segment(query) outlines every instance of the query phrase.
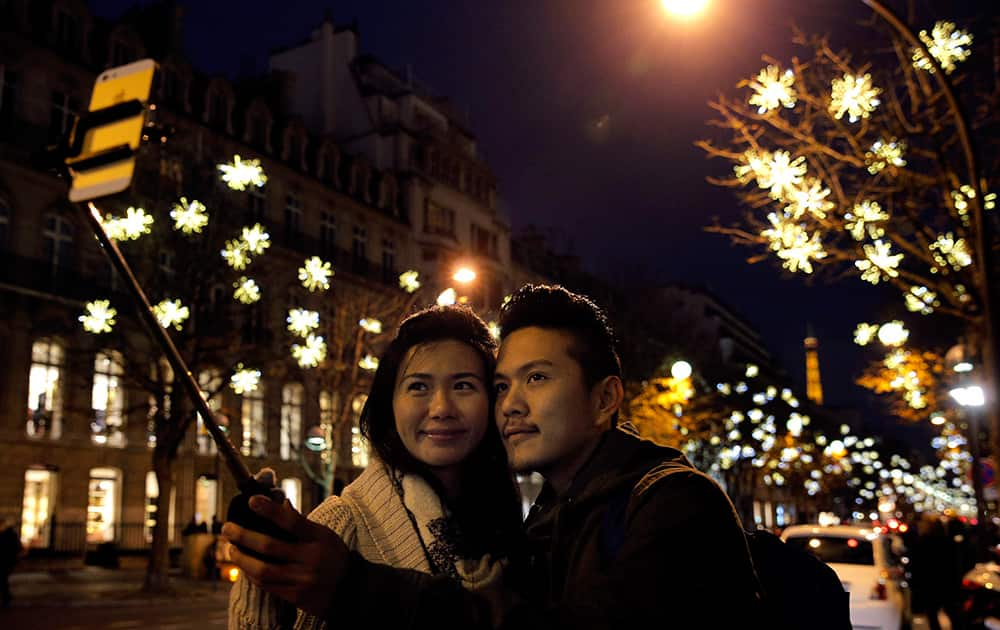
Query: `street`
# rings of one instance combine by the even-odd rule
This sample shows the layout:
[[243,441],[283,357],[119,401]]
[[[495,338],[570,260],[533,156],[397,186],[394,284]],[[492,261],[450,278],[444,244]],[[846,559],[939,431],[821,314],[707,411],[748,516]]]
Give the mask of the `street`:
[[74,630],[95,629],[126,630],[139,628],[163,630],[197,628],[226,628],[228,589],[223,587],[217,593],[193,599],[181,600],[162,599],[154,603],[120,603],[110,606],[93,605],[87,606],[42,606],[16,607],[0,612],[0,626],[8,630],[34,629],[41,630]]

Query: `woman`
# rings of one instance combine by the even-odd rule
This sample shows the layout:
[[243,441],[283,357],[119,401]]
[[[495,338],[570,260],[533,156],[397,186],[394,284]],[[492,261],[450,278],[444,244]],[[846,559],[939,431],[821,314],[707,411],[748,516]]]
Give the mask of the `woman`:
[[[370,561],[447,576],[486,596],[501,611],[503,569],[520,532],[520,502],[517,486],[507,466],[505,453],[490,407],[496,345],[483,321],[467,307],[430,307],[407,318],[381,358],[359,424],[375,455],[367,469],[338,496],[328,497],[308,518],[334,530],[349,547]],[[294,627],[299,628],[324,628],[323,621],[299,611],[241,577],[230,594],[229,629],[265,629]]]

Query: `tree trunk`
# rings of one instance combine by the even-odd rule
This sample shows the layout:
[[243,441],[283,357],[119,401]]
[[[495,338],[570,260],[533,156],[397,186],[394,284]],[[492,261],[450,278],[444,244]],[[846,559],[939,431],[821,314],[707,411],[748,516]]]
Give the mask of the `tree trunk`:
[[167,446],[158,442],[153,452],[153,467],[158,486],[156,519],[143,590],[147,592],[165,592],[170,590],[169,573],[169,523],[170,501],[173,484],[172,474],[173,460]]

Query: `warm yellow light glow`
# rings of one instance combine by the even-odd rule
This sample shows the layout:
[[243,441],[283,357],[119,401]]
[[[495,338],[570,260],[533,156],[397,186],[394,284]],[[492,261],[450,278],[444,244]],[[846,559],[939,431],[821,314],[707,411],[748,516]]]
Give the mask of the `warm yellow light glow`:
[[308,368],[316,367],[325,359],[327,351],[327,346],[322,336],[308,335],[305,344],[293,344],[291,348],[292,355],[301,367]]
[[932,313],[938,304],[936,293],[923,286],[913,286],[904,296],[906,306],[909,311],[927,315]]
[[834,203],[826,199],[831,193],[830,188],[825,188],[819,178],[806,178],[797,186],[786,191],[786,198],[789,204],[786,210],[793,219],[798,219],[807,213],[818,219],[826,218],[826,213],[834,208]]
[[878,96],[882,90],[872,85],[870,74],[858,75],[844,74],[842,78],[833,79],[829,109],[830,113],[839,121],[846,113],[851,124],[862,118],[868,118],[871,113],[880,103]]
[[318,312],[304,309],[290,309],[286,320],[288,324],[287,329],[294,334],[303,337],[307,337],[315,329],[319,327],[319,316]]
[[805,273],[813,273],[812,260],[819,260],[827,257],[821,241],[819,231],[809,234],[803,226],[775,213],[769,213],[768,219],[772,227],[762,231],[761,235],[770,241],[769,246],[783,262],[782,266],[790,271],[795,272],[800,270]]
[[239,579],[240,571],[238,567],[230,567],[227,573],[227,577],[228,581],[235,583]]
[[745,376],[748,378],[755,378],[759,373],[759,367],[754,364],[747,364],[745,371]]
[[762,114],[780,107],[793,108],[796,103],[796,95],[793,87],[795,78],[792,69],[787,69],[783,74],[778,66],[769,65],[758,73],[757,77],[748,83],[749,87],[755,92],[748,100],[749,104],[758,107],[758,114]]
[[876,336],[880,326],[876,324],[859,323],[855,330],[854,337],[854,343],[860,346],[865,346],[871,342]]
[[907,145],[905,141],[894,138],[886,140],[880,138],[871,147],[865,156],[869,173],[876,174],[880,172],[888,166],[897,167],[902,167],[906,165],[906,161],[903,158]]
[[330,284],[329,280],[334,274],[330,262],[325,262],[317,256],[313,256],[305,261],[304,266],[298,269],[298,278],[302,283],[303,286],[311,292],[318,290],[325,290],[329,288]]
[[771,154],[765,173],[757,173],[757,183],[760,188],[769,188],[771,196],[776,199],[781,199],[787,191],[791,191],[802,185],[803,178],[806,174],[807,168],[804,157],[800,156],[793,159],[788,151],[779,150]]
[[454,288],[448,288],[439,295],[436,301],[439,306],[446,306],[455,304],[457,300],[457,293]]
[[417,271],[409,270],[400,274],[399,279],[399,286],[408,293],[412,293],[419,289],[421,285],[418,279],[419,275]]
[[692,368],[691,364],[683,360],[678,360],[671,365],[671,376],[675,379],[681,380],[689,378],[692,373]]
[[224,248],[220,253],[228,265],[235,270],[239,271],[244,270],[251,261],[247,248],[246,243],[241,240],[228,240],[225,244]]
[[473,269],[466,267],[462,267],[455,271],[452,277],[456,282],[463,284],[471,283],[476,279],[477,275]]
[[237,395],[252,392],[256,390],[259,384],[261,374],[260,370],[249,368],[245,368],[243,364],[239,363],[230,379],[230,386]]
[[900,346],[907,341],[910,332],[905,327],[902,322],[898,320],[894,320],[886,323],[881,326],[878,331],[878,337],[880,342],[884,345],[890,347]]
[[78,318],[87,332],[98,334],[111,332],[112,328],[116,322],[116,309],[110,306],[110,300],[95,300],[86,304],[86,312]]
[[359,362],[358,366],[367,371],[374,371],[378,368],[379,362],[377,358],[370,354],[364,356]]
[[251,227],[246,227],[242,228],[241,240],[245,245],[246,250],[252,254],[262,254],[271,244],[269,238],[269,234],[258,222]]
[[491,336],[494,338],[492,339],[499,341],[501,333],[500,325],[495,321],[491,321],[487,323],[487,327]]
[[197,200],[188,201],[185,197],[181,197],[179,201],[175,203],[170,213],[170,217],[174,220],[174,229],[181,231],[186,234],[200,233],[204,227],[208,224],[209,218],[206,212],[206,206]]
[[896,269],[904,254],[891,254],[891,243],[877,240],[872,244],[865,244],[863,248],[866,256],[866,260],[860,260],[855,262],[856,267],[862,272],[862,279],[874,284],[878,284],[880,280],[897,277],[899,275]]
[[175,300],[165,299],[153,307],[153,311],[158,321],[163,328],[168,328],[173,325],[176,330],[182,330],[184,321],[189,317],[190,313],[189,308],[183,305],[179,299]]
[[[950,74],[956,69],[956,64],[968,58],[971,53],[970,48],[974,38],[970,33],[957,29],[955,23],[944,21],[937,21],[934,26],[930,35],[924,30],[920,31],[919,37],[930,53],[938,62],[946,74]],[[920,48],[912,48],[912,60],[915,68],[925,70],[931,73],[935,72],[934,66]]]
[[222,180],[230,189],[238,191],[244,191],[250,186],[262,187],[267,180],[259,161],[255,159],[244,160],[238,155],[234,155],[232,162],[227,164],[219,164],[218,169],[222,174]]
[[929,246],[935,261],[942,267],[950,266],[957,271],[972,264],[971,252],[965,239],[957,238],[950,232],[943,235],[939,235],[935,242]]
[[235,299],[244,304],[251,304],[257,302],[261,297],[261,289],[253,279],[242,275],[233,285],[235,289],[233,296]]
[[101,220],[106,233],[111,238],[117,240],[136,240],[144,234],[150,233],[150,227],[154,222],[154,218],[142,208],[128,207],[124,217],[118,217],[110,216]]
[[873,239],[881,238],[884,234],[884,228],[874,224],[888,220],[889,216],[876,201],[866,200],[854,205],[850,212],[845,213],[845,226],[855,240],[859,241],[864,240],[867,231],[869,237]]
[[373,334],[381,334],[382,330],[382,323],[378,319],[370,318],[362,318],[359,322],[359,326],[367,332]]
[[708,4],[708,0],[661,0],[662,7],[669,13],[680,18],[691,18],[704,11]]

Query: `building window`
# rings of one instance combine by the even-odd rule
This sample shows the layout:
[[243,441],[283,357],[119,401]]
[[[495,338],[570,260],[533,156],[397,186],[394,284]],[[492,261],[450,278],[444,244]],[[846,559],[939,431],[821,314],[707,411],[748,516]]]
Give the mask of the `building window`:
[[102,467],[91,469],[89,482],[86,533],[87,542],[95,544],[115,541],[117,537],[117,529],[120,510],[121,488],[121,472],[115,468]]
[[352,268],[354,272],[362,275],[367,273],[367,255],[366,251],[367,243],[367,230],[365,226],[355,225],[353,229],[352,250]]
[[208,526],[218,514],[218,479],[203,474],[197,479],[195,489],[195,512],[194,519],[197,524],[204,523]]
[[4,250],[7,249],[9,241],[11,208],[9,203],[5,197],[0,196],[0,250]]
[[249,127],[250,131],[249,138],[251,144],[259,148],[266,149],[267,145],[267,140],[268,120],[266,116],[258,114],[251,116]]
[[292,132],[288,134],[287,147],[287,160],[293,167],[297,168],[301,166],[302,158],[302,141],[300,136],[298,133]]
[[303,385],[296,383],[285,384],[282,390],[280,449],[280,458],[286,460],[292,459],[296,455],[301,442],[302,409],[303,399]]
[[[224,430],[228,429],[229,420],[221,413],[222,405],[222,391],[223,381],[221,372],[216,368],[199,371],[198,378],[198,383],[202,393],[206,398],[208,406],[215,416],[217,422]],[[214,455],[217,451],[217,447],[200,414],[197,416],[197,448],[200,455]]]
[[19,82],[19,74],[4,66],[0,65],[0,123],[10,121],[16,111],[16,99]]
[[428,200],[424,209],[424,231],[428,233],[455,236],[455,214],[454,210],[436,204]]
[[475,224],[471,224],[470,229],[470,242],[472,250],[477,253],[494,258],[497,258],[497,242],[496,235],[489,231]]
[[208,101],[208,123],[225,129],[228,127],[228,105],[225,95],[217,91],[215,91],[209,94]]
[[261,220],[265,217],[266,203],[266,189],[263,187],[250,186],[247,191],[247,214],[248,222],[253,223]]
[[[145,507],[144,536],[147,544],[152,542],[154,529],[158,519],[158,508],[157,503],[159,494],[158,482],[154,471],[148,471],[146,476],[145,485],[146,502]],[[175,525],[176,486],[172,486],[169,504],[167,531],[168,541],[174,541]]]
[[370,456],[370,448],[368,442],[361,433],[360,428],[360,423],[361,413],[367,398],[366,394],[361,394],[352,399],[351,452],[352,464],[357,467],[364,468],[369,464]]
[[58,214],[50,213],[45,217],[45,227],[43,231],[43,254],[45,259],[49,261],[51,271],[55,273],[59,270],[70,266],[72,261],[73,239],[74,228],[71,222]]
[[285,218],[286,243],[291,246],[297,246],[301,245],[302,226],[302,208],[301,199],[297,192],[291,192],[286,195]]
[[54,138],[60,138],[64,136],[68,133],[72,126],[80,106],[77,99],[57,90],[53,90],[51,94],[50,127],[50,136]]
[[63,371],[64,348],[55,341],[42,339],[35,342],[32,347],[32,363],[30,367],[27,428],[27,434],[32,437],[43,437],[58,438],[61,433]]
[[242,395],[241,413],[242,435],[242,445],[241,452],[247,456],[262,457],[266,455],[266,420],[264,406],[263,386],[259,385],[257,389]]
[[333,211],[322,211],[320,214],[320,244],[323,256],[329,258],[335,258],[336,246],[336,219]]
[[48,548],[52,542],[52,525],[51,518],[56,504],[57,480],[57,473],[53,470],[32,467],[26,470],[24,476],[24,488],[22,506],[20,538],[23,546],[27,548]]
[[300,511],[302,510],[301,498],[302,496],[302,486],[301,481],[297,478],[289,477],[281,480],[281,488],[285,496],[290,502],[294,508]]
[[383,281],[388,283],[392,282],[396,279],[395,268],[395,245],[393,241],[388,239],[382,239],[382,267]]
[[95,359],[92,392],[92,404],[93,420],[91,424],[92,440],[95,444],[124,447],[124,393],[121,381],[123,370],[123,359],[121,354],[115,351],[98,352]]
[[79,47],[81,39],[81,29],[79,21],[76,16],[63,7],[57,7],[55,13],[55,31],[57,39],[57,43],[68,50],[76,52]]

